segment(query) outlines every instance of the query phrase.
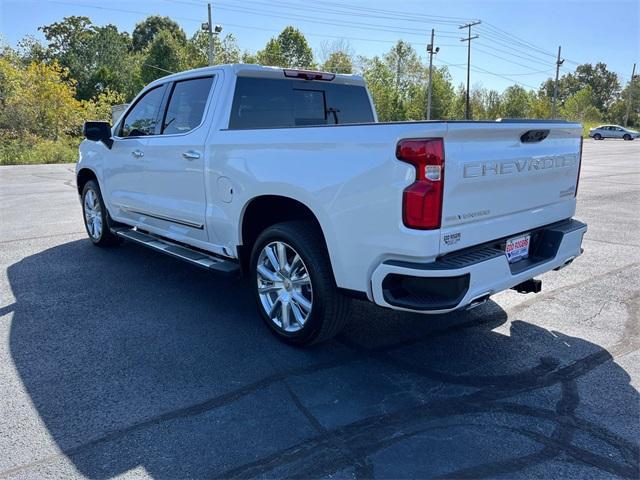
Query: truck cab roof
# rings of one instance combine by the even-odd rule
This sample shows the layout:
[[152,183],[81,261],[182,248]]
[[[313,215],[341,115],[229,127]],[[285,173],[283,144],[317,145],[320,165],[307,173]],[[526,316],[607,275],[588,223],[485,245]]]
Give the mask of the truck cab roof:
[[303,69],[288,69],[280,67],[266,66],[251,64],[224,64],[198,68],[176,73],[159,78],[150,83],[147,88],[161,83],[211,74],[222,71],[231,75],[245,77],[274,78],[299,78],[303,80],[320,81],[327,81],[336,84],[343,84],[365,86],[365,81],[361,75],[349,74],[337,74],[329,72],[315,71]]

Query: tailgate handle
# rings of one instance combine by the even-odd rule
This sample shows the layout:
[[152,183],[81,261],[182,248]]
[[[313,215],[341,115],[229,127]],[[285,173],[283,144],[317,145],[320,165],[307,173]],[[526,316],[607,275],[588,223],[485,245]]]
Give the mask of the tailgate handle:
[[534,143],[539,142],[545,139],[549,134],[551,130],[545,129],[540,130],[530,130],[524,133],[520,138],[522,143]]

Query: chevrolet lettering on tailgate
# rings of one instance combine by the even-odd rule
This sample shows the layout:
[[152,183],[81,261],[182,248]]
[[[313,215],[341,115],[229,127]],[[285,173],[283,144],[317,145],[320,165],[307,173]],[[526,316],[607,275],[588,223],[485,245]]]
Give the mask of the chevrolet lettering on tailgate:
[[566,154],[564,155],[556,155],[513,160],[498,162],[494,161],[482,162],[472,162],[464,164],[463,175],[464,178],[469,178],[492,175],[498,175],[515,174],[535,170],[546,170],[556,168],[574,167],[578,162],[578,154]]

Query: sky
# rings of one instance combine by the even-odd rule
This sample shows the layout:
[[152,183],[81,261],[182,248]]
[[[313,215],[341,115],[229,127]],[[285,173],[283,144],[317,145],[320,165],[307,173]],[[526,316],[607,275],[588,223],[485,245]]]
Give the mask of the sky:
[[[566,59],[561,68],[561,74],[573,71],[577,64],[603,62],[618,74],[623,85],[630,79],[633,62],[640,62],[640,1],[633,0],[384,0],[213,0],[213,22],[223,26],[223,34],[233,33],[242,49],[255,52],[287,25],[294,25],[304,33],[317,58],[324,44],[344,39],[356,55],[383,55],[399,39],[410,42],[425,62],[431,28],[435,29],[435,45],[441,49],[434,57],[434,65],[447,65],[456,85],[466,81],[467,47],[460,39],[467,33],[458,27],[470,21],[480,20],[482,24],[472,27],[472,34],[480,37],[472,41],[471,60],[471,86],[501,90],[516,83],[528,88],[537,88],[544,80],[554,75],[557,50],[562,45],[562,58]],[[177,21],[190,37],[207,17],[206,0],[0,0],[0,37],[12,47],[27,34],[45,40],[37,28],[71,15],[86,15],[97,25],[114,24],[121,30],[132,32],[136,24],[151,14],[167,15]]]

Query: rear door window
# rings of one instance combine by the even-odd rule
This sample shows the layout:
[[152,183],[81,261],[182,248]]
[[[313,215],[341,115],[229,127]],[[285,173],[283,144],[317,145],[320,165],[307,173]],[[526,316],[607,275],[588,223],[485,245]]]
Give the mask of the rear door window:
[[166,135],[173,134],[187,133],[201,124],[205,108],[213,80],[213,77],[198,78],[178,81],[174,84],[163,122],[162,133]]
[[124,137],[136,137],[156,134],[159,130],[159,121],[160,111],[166,87],[166,85],[161,85],[150,90],[143,95],[127,113],[120,126],[119,132],[119,136]]
[[236,84],[229,129],[280,127],[292,126],[293,118],[292,105],[290,97],[291,93],[290,83],[286,81],[244,77],[239,77]]
[[310,126],[333,124],[358,123],[370,123],[374,121],[372,109],[366,90],[363,86],[336,84],[328,82],[311,82],[299,80],[238,77],[229,123],[229,129],[247,129],[277,127]]

